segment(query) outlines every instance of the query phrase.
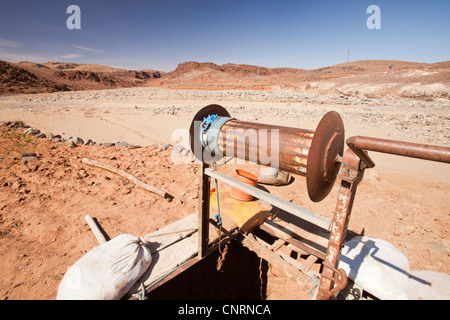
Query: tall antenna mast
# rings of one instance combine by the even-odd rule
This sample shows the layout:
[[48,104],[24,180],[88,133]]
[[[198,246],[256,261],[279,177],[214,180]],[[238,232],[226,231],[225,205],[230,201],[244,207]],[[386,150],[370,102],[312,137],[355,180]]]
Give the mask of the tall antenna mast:
[[349,62],[349,51],[350,51],[348,47],[347,54],[347,62]]

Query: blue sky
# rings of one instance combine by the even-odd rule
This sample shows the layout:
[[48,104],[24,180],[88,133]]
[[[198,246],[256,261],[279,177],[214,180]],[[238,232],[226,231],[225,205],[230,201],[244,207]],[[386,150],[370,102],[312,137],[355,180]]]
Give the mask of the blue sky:
[[[133,69],[153,69],[168,71],[175,69],[178,63],[186,61],[212,62],[217,64],[232,63],[252,64],[268,67],[285,67],[313,69],[345,62],[347,58],[347,49],[350,48],[350,60],[382,59],[403,60],[419,62],[434,62],[450,60],[450,0],[408,1],[403,0],[281,1],[248,0],[234,1],[194,1],[166,0],[162,1],[28,0],[0,1],[0,59],[10,61],[21,61],[26,60],[35,62],[62,61],[81,63],[95,63]],[[77,4],[81,11],[81,29],[68,30],[66,22],[70,15],[66,13],[67,6]],[[381,29],[369,30],[365,22],[372,15],[365,12],[370,5],[378,5],[381,12]]]

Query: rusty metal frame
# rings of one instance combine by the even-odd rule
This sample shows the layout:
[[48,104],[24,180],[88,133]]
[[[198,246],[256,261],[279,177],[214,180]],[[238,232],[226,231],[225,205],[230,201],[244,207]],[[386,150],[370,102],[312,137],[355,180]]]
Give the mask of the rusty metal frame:
[[321,119],[315,130],[310,130],[235,120],[222,106],[213,104],[200,109],[192,120],[190,127],[190,145],[192,153],[200,161],[211,165],[225,156],[232,157],[279,169],[288,172],[305,176],[308,194],[312,201],[319,202],[327,196],[333,187],[340,165],[339,160],[343,154],[345,142],[345,133],[343,121],[339,114],[333,111],[327,112]]
[[[319,186],[312,193],[308,184],[308,190],[311,200],[320,201],[328,194],[334,182],[335,172],[340,179],[340,188],[333,219],[330,225],[321,220],[327,219],[284,200],[252,187],[210,169],[208,164],[204,161],[201,148],[196,151],[195,146],[199,143],[195,123],[204,116],[212,112],[229,117],[228,113],[223,107],[216,105],[210,105],[199,111],[192,122],[190,130],[191,138],[191,148],[201,163],[200,173],[198,214],[199,222],[199,249],[198,258],[203,258],[208,254],[209,246],[209,200],[210,178],[219,180],[270,203],[319,226],[329,225],[330,234],[321,276],[317,299],[328,299],[336,295],[345,285],[347,277],[344,271],[338,268],[339,262],[347,231],[357,188],[363,178],[365,169],[374,167],[375,163],[370,157],[367,151],[372,151],[446,163],[450,163],[450,148],[437,146],[359,136],[350,137],[346,141],[348,148],[341,159],[340,140],[344,133],[343,125],[337,115],[330,113],[324,117],[315,132],[311,131],[232,120],[223,125],[223,133],[219,130],[216,140],[222,135],[222,144],[218,144],[221,153],[248,160],[246,156],[250,150],[247,146],[244,155],[240,155],[232,145],[227,145],[230,141],[234,143],[242,130],[247,129],[262,128],[266,129],[275,128],[282,130],[283,159],[280,168],[296,174],[303,173],[296,167],[291,166],[292,159],[304,161],[308,167],[307,171],[315,173],[305,177]],[[303,141],[306,147],[303,155],[296,146]],[[318,147],[314,151],[311,145],[315,135]],[[255,153],[266,152],[271,150],[262,150],[258,148]],[[337,166],[339,171],[334,171]],[[227,152],[228,148],[232,151]]]
[[[331,298],[334,294],[338,293],[341,286],[337,279],[342,275],[336,278],[337,268],[339,264],[341,252],[343,247],[357,187],[363,177],[366,168],[372,168],[376,165],[367,152],[367,150],[420,159],[446,163],[450,163],[450,148],[431,145],[413,143],[391,140],[360,136],[349,137],[346,142],[349,147],[346,151],[343,158],[340,172],[338,176],[342,180],[334,216],[331,226],[331,231],[320,284],[317,297],[318,300],[323,300]],[[337,285],[333,289],[333,282]]]
[[362,180],[366,166],[361,160],[351,149],[347,149],[344,155],[340,172],[338,176],[341,180],[341,183],[333,221],[332,222],[324,266],[318,292],[317,299],[322,300],[328,299],[332,296],[331,292],[338,293],[338,291],[333,289],[333,282],[335,271],[339,264],[341,253],[348,227],[350,217],[357,187]]
[[346,143],[366,164],[369,169],[376,165],[368,155],[366,151],[372,151],[421,159],[446,163],[450,163],[450,148],[432,145],[406,142],[362,136],[355,136],[347,139]]
[[209,240],[209,230],[210,196],[210,177],[205,174],[205,170],[210,166],[207,164],[202,162],[199,172],[200,174],[199,185],[198,208],[198,247],[199,245],[198,256],[200,258],[204,258],[208,254]]

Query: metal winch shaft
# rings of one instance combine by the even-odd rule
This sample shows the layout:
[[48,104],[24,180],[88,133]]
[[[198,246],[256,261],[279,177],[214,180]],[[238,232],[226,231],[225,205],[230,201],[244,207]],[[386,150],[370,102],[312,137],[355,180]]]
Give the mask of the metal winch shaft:
[[[232,118],[224,108],[218,105],[209,105],[198,112],[191,124],[191,149],[196,158],[203,162],[208,163],[212,157],[216,161],[225,156],[230,156],[295,174],[306,176],[308,193],[312,201],[319,201],[326,197],[331,190],[337,175],[340,165],[339,158],[343,155],[344,141],[344,126],[341,118],[337,112],[329,112],[323,117],[314,131],[310,130],[243,121]],[[215,117],[208,118],[211,114]]]
[[254,162],[264,165],[268,165],[268,159],[271,166],[278,166],[279,170],[301,175],[306,176],[309,150],[310,150],[314,135],[314,131],[264,124],[234,120],[230,120],[224,124],[218,135],[218,139],[221,143],[218,146],[219,151],[225,155],[232,155],[240,159]]

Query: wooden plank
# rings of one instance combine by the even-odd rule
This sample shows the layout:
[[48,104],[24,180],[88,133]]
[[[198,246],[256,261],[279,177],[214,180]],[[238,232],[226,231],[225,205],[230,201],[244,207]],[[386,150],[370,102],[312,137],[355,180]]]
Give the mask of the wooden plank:
[[107,241],[106,237],[104,235],[95,221],[90,215],[86,215],[85,218],[85,219],[95,236],[100,245],[106,243]]
[[284,250],[278,250],[277,253],[279,255],[287,262],[293,266],[297,269],[301,271],[306,274],[306,272],[303,272],[303,270],[304,264],[299,261],[298,261],[290,256],[291,250],[288,248],[283,246]]
[[[155,283],[149,288],[145,290],[147,294],[152,291],[163,285],[167,282],[169,281],[196,264],[198,262],[202,260],[198,257],[194,257],[175,270],[171,273],[162,279]],[[132,295],[131,290],[128,294],[129,300],[136,300],[139,298],[135,295]],[[139,287],[139,291],[139,295],[141,295],[141,287]]]
[[190,259],[198,253],[198,239],[197,235],[198,227],[198,219],[196,213],[188,216],[143,237],[150,242],[148,246],[152,253],[152,260],[151,264],[147,270],[135,284],[129,292],[129,296],[137,292],[142,284],[146,287],[172,271]]
[[303,272],[308,272],[311,268],[314,263],[318,260],[316,256],[312,255],[309,255],[304,264]]
[[325,252],[327,247],[330,233],[329,231],[310,223],[291,214],[287,212],[281,210],[276,214],[275,218],[271,219],[270,221],[275,223],[285,231],[296,238],[302,238],[302,242],[303,241],[312,247],[321,251]]
[[301,249],[297,246],[295,246],[289,243],[288,242],[286,246],[293,251],[297,252],[299,256],[300,255],[311,255],[311,253]]
[[185,263],[198,254],[198,232],[196,232],[191,235],[171,245],[166,247],[162,250],[152,253],[152,261],[150,266],[140,279],[135,284],[129,292],[129,295],[138,292],[142,282],[146,288],[155,282],[163,279],[168,276],[176,270],[176,268]]
[[287,240],[290,244],[301,250],[308,252],[306,253],[312,254],[321,259],[324,259],[325,257],[325,253],[315,249],[308,246],[304,243],[296,239],[292,238],[288,240]]
[[315,255],[321,259],[325,257],[325,253],[314,248],[308,245],[297,239],[293,238],[294,234],[292,231],[285,228],[270,220],[266,220],[260,227],[260,229],[274,236],[284,240],[297,247],[302,250]]
[[[198,216],[196,212],[161,229],[147,235],[143,237],[151,243],[148,246],[152,253],[152,261],[150,266],[140,279],[137,281],[128,294],[130,296],[134,293],[140,291],[141,284],[147,287],[168,277],[173,277],[180,272],[178,267],[190,261],[194,257],[198,255],[198,233]],[[209,241],[210,245],[218,240],[218,235],[213,234],[214,230],[210,230]],[[212,247],[210,250],[213,251]]]
[[291,280],[301,285],[306,279],[306,275],[301,271],[285,261],[286,260],[282,259],[278,253],[275,253],[269,249],[270,245],[262,239],[252,234],[250,234],[242,240],[242,244],[250,250],[256,253],[260,257],[266,260],[271,264],[276,266],[282,270]]
[[195,233],[198,230],[197,219],[198,221],[197,214],[192,214],[167,226],[161,229],[149,234],[143,237],[150,242],[149,247],[152,253],[155,252],[160,251],[169,246]]
[[282,239],[278,239],[268,248],[271,250],[275,252],[282,246],[284,245],[286,241]]
[[323,228],[327,231],[331,223],[331,219],[320,215],[311,211],[307,209],[296,205],[286,200],[279,198],[268,193],[262,190],[232,178],[228,176],[217,171],[214,171],[208,168],[203,172],[207,175],[225,183],[231,186],[239,189],[257,198],[267,202],[298,217]]

